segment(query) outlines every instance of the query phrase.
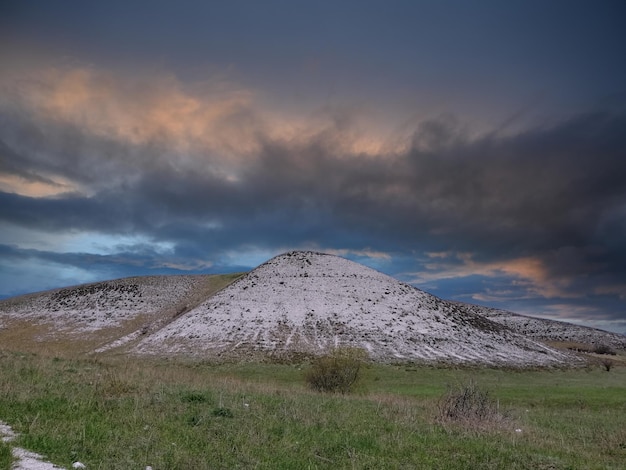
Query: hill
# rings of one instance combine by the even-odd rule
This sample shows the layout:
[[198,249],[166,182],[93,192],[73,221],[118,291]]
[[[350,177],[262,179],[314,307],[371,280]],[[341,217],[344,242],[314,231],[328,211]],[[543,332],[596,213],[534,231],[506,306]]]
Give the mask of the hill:
[[626,337],[570,324],[526,317],[488,308],[445,301],[381,273],[340,257],[314,252],[291,252],[273,258],[245,275],[137,277],[54,290],[0,301],[0,342],[5,348],[49,351],[54,354],[117,353],[170,357],[175,356],[215,359],[285,359],[322,353],[336,346],[358,347],[367,350],[372,360],[499,365],[519,367],[561,365],[578,361],[575,356],[544,344],[555,331],[586,344],[607,344],[614,348],[626,349]]
[[236,278],[237,275],[224,275],[142,276],[94,283],[29,294],[0,301],[0,346],[10,349],[65,354],[90,353],[125,338],[128,342],[135,337],[162,326],[173,318],[201,302]]
[[373,360],[466,363],[521,366],[562,364],[571,360],[567,355],[518,334],[509,328],[462,307],[438,298],[367,267],[336,256],[312,252],[292,252],[271,259],[156,332],[144,337],[132,351],[141,354],[207,356],[211,357],[240,358],[270,355],[281,357],[296,354],[319,354],[337,346],[365,348]]
[[463,308],[481,315],[492,321],[499,323],[527,337],[573,349],[579,349],[592,351],[597,348],[606,347],[616,350],[626,350],[626,335],[604,331],[599,329],[581,326],[566,322],[533,317],[518,314],[504,310],[468,304],[460,304]]

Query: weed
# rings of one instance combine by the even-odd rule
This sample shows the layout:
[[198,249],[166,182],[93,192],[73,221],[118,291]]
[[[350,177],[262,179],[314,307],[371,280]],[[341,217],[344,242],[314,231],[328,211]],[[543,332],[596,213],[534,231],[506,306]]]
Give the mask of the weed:
[[213,415],[217,417],[222,417],[231,418],[235,417],[231,409],[224,407],[218,407],[213,410]]
[[181,399],[182,402],[191,403],[205,403],[211,400],[206,392],[190,391],[182,394]]
[[468,383],[455,389],[450,389],[440,400],[438,404],[438,420],[442,423],[457,423],[472,428],[476,429],[488,427],[502,423],[507,418],[500,410],[499,403],[491,398],[488,392],[483,390],[473,380]]

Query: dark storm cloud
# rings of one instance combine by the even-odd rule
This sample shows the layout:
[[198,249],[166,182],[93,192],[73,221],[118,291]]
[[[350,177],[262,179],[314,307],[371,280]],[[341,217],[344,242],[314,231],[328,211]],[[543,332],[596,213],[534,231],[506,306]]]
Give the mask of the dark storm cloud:
[[415,148],[407,157],[412,177],[410,184],[414,186],[428,215],[440,221],[442,231],[448,231],[447,225],[461,223],[464,230],[492,233],[514,239],[522,234],[533,249],[563,241],[575,243],[592,236],[600,220],[624,204],[623,178],[626,173],[624,130],[626,123],[622,115],[595,113],[577,117],[553,127],[532,129],[510,137],[489,136],[469,142],[463,141],[440,145],[424,151]]
[[35,130],[31,122],[11,122],[14,148],[3,142],[3,166],[8,173],[22,176],[55,170],[86,186],[94,193],[86,197],[76,193],[43,198],[1,193],[2,220],[16,225],[52,231],[85,230],[112,234],[138,232],[150,238],[196,248],[189,251],[235,249],[243,245],[266,247],[317,245],[404,252],[419,246],[423,251],[455,250],[475,253],[475,261],[487,262],[527,256],[541,258],[550,279],[563,279],[563,290],[600,289],[602,285],[621,284],[626,276],[622,240],[626,235],[623,222],[626,203],[626,120],[623,115],[597,112],[578,116],[550,127],[540,127],[512,135],[486,135],[471,139],[453,119],[426,120],[415,131],[409,148],[405,152],[371,156],[350,154],[341,143],[350,140],[351,124],[331,120],[328,126],[305,139],[294,141],[276,139],[260,134],[258,155],[232,167],[236,177],[229,179],[211,169],[221,158],[211,154],[194,154],[190,165],[181,169],[168,142],[153,142],[132,146],[89,134],[84,129],[52,123],[52,133],[44,122]]
[[150,272],[226,271],[250,266],[292,247],[323,249],[357,259],[441,295],[568,318],[618,318],[624,311],[626,284],[626,169],[626,76],[624,2],[553,1],[413,2],[310,2],[306,5],[278,0],[263,2],[77,2],[4,2],[0,8],[0,288],[16,294],[40,286]]
[[327,211],[349,226],[373,233],[380,229],[384,236],[409,244],[417,236],[436,236],[445,242],[465,249],[480,243],[495,250],[548,249],[593,242],[601,227],[620,216],[625,201],[624,182],[626,171],[624,130],[626,126],[623,116],[598,113],[578,117],[550,128],[530,130],[515,136],[489,136],[471,140],[446,127],[446,123],[429,122],[416,132],[413,147],[407,153],[376,158],[340,158],[331,146],[325,146],[325,135],[313,139],[303,147],[266,145],[261,159],[247,170],[244,188],[261,205],[283,204]]

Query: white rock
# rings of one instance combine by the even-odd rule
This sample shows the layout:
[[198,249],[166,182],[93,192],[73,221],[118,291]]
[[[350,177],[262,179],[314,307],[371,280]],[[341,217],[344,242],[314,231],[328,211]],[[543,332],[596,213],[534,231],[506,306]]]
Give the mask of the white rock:
[[261,352],[282,354],[292,352],[319,354],[339,346],[357,347],[367,351],[371,359],[388,361],[413,360],[436,362],[524,365],[547,365],[569,362],[569,356],[520,335],[471,311],[466,307],[443,300],[370,268],[337,256],[311,252],[291,252],[271,259],[197,306],[179,316],[163,328],[144,337],[133,350],[145,354],[215,355],[245,357]]

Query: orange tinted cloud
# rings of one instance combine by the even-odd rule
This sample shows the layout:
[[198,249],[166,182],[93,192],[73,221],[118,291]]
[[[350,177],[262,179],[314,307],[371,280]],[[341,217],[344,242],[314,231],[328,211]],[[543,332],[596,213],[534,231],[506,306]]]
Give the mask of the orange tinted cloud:
[[21,86],[21,93],[32,112],[44,119],[53,119],[77,126],[92,134],[111,138],[132,144],[141,144],[164,141],[178,150],[188,150],[195,147],[217,149],[227,152],[247,152],[254,149],[242,115],[250,109],[253,97],[250,91],[236,88],[224,82],[206,83],[194,90],[186,90],[180,81],[170,76],[158,76],[125,78],[87,68],[50,69],[40,75],[37,80],[26,81]]
[[408,136],[388,138],[371,119],[361,119],[363,110],[354,109],[331,111],[297,115],[282,113],[267,104],[260,103],[255,92],[222,78],[189,85],[168,74],[157,74],[146,77],[126,77],[87,67],[55,68],[33,73],[37,78],[20,79],[20,97],[31,113],[43,119],[52,119],[79,127],[92,135],[101,136],[132,144],[165,143],[178,151],[217,151],[215,157],[233,159],[248,157],[261,149],[262,141],[275,140],[297,145],[320,139],[333,148],[335,157],[355,155],[376,156],[401,152],[408,148]]
[[0,191],[16,194],[29,197],[49,197],[71,192],[79,192],[80,188],[65,178],[55,177],[56,178],[30,180],[19,176],[6,174],[0,174]]
[[[506,260],[483,262],[475,260],[473,253],[443,252],[426,253],[431,261],[425,263],[426,271],[415,273],[415,282],[424,282],[445,279],[461,278],[473,275],[479,275],[487,277],[499,277],[506,276],[512,278],[511,284],[526,291],[528,295],[533,297],[538,296],[545,298],[570,297],[576,296],[565,289],[571,282],[567,279],[553,279],[550,274],[543,260],[537,257],[523,257]],[[497,296],[497,293],[492,293],[491,297]]]

